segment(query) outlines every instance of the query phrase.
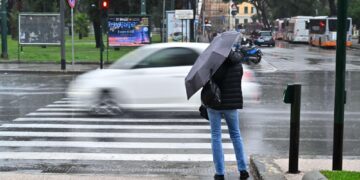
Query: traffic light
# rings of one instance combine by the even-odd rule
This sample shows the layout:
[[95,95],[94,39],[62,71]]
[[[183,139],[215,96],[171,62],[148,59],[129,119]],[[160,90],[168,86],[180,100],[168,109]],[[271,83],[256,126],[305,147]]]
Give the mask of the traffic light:
[[100,0],[100,4],[101,16],[102,18],[106,18],[108,17],[109,1],[110,0]]
[[107,10],[109,7],[109,0],[101,0],[101,9],[103,10]]

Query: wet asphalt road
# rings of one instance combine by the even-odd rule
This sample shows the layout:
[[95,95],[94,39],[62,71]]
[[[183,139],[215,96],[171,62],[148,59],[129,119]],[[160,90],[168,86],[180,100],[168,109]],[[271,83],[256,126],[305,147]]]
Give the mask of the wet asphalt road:
[[[176,133],[209,133],[209,129],[164,129],[160,130],[144,129],[115,129],[111,128],[95,129],[90,126],[156,125],[154,126],[179,125],[207,126],[207,121],[188,114],[173,115],[152,113],[142,114],[131,114],[121,118],[96,118],[88,116],[70,109],[63,110],[63,112],[53,112],[47,109],[66,103],[64,92],[67,85],[75,76],[69,75],[11,74],[2,74],[0,81],[1,85],[0,90],[1,121],[0,134],[0,152],[11,157],[16,155],[7,152],[18,152],[18,157],[13,160],[0,160],[0,170],[4,171],[21,170],[29,170],[38,172],[97,173],[130,173],[151,174],[168,173],[181,175],[192,174],[205,176],[212,174],[212,164],[207,161],[194,163],[200,155],[211,154],[210,148],[163,148],[162,144],[174,142],[179,143],[210,143],[209,139],[196,137],[190,138],[152,137],[99,137],[95,133],[113,133],[117,132],[128,133]],[[247,154],[288,155],[290,105],[282,103],[283,91],[287,84],[296,82],[302,84],[301,130],[300,155],[332,155],[334,93],[335,87],[335,49],[321,49],[301,44],[291,44],[280,42],[276,48],[262,48],[264,55],[264,60],[258,65],[251,65],[250,69],[255,70],[257,80],[261,85],[262,93],[259,104],[245,104],[245,108],[240,111],[241,125],[241,131],[245,144]],[[349,49],[348,54],[346,79],[347,99],[345,111],[344,156],[360,156],[360,110],[360,54],[359,50]],[[45,156],[42,152],[49,156],[53,153],[71,153],[70,159],[57,159],[52,157],[35,160]],[[108,144],[119,142],[135,143],[134,147],[119,147],[115,144],[110,148],[95,142],[108,142]],[[164,161],[134,161],[130,159],[143,158],[156,158],[154,154],[168,154],[162,157]],[[177,154],[185,154],[185,158],[195,158],[193,162],[182,161],[178,162],[166,160],[172,157],[179,158]],[[234,162],[228,162],[229,176],[235,176],[236,168]],[[106,156],[117,153],[133,155],[126,161],[122,157]],[[96,143],[82,146],[74,144],[65,145],[61,142],[79,142]],[[150,149],[143,144],[149,142],[157,142],[159,147]],[[78,153],[94,153],[102,156],[96,157],[92,155],[80,157]],[[78,124],[87,125],[88,128],[74,128],[70,126]],[[21,152],[30,152],[36,154],[27,154],[30,158],[21,157]],[[232,154],[232,148],[225,148],[225,153]],[[88,133],[87,137],[69,133]],[[230,139],[225,137],[223,143],[231,143]],[[37,145],[45,142],[50,142],[56,144]],[[123,159],[120,161],[108,161],[113,158]],[[45,134],[47,133],[61,133],[57,136]],[[5,135],[1,132],[10,132],[14,135]],[[35,136],[39,132],[46,133],[41,136]],[[8,141],[15,142],[10,145]],[[186,154],[195,155],[187,157]],[[137,157],[140,153],[144,156]],[[23,118],[12,121],[19,117]]]

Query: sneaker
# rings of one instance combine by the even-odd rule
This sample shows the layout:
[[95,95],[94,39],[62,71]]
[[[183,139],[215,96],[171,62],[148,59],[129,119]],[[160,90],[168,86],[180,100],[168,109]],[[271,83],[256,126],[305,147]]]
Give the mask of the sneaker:
[[240,172],[240,180],[245,180],[249,178],[249,173],[245,170],[241,171]]
[[214,176],[214,180],[224,180],[224,175],[219,175],[215,174]]

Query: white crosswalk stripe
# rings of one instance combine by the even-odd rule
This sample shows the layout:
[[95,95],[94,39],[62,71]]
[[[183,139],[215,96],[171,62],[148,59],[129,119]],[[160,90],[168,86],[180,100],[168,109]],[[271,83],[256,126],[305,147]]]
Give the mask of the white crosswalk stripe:
[[[98,142],[76,141],[67,142],[61,141],[48,141],[44,142],[40,141],[0,141],[0,146],[3,147],[7,146],[26,147],[73,147],[96,148],[96,147],[103,148],[139,148],[162,149],[164,148],[169,149],[175,149],[179,148],[194,149],[211,149],[211,143],[152,143],[146,142],[142,143],[132,142]],[[223,143],[223,149],[230,149],[234,146],[230,143]]]
[[[52,160],[94,160],[117,161],[170,161],[174,162],[178,161],[193,162],[209,161],[212,159],[212,155],[208,154],[121,154],[99,153],[60,153],[52,152],[48,153],[44,152],[45,153],[23,152],[0,152],[0,159],[21,159]],[[234,154],[225,154],[225,159],[228,161],[236,161]]]
[[[171,118],[167,119],[143,118],[92,117],[88,115],[85,109],[80,105],[71,105],[72,99],[64,98],[34,112],[28,114],[24,117],[17,118],[11,123],[2,124],[0,127],[0,159],[15,160],[78,160],[95,161],[100,160],[111,161],[115,160],[122,161],[186,161],[212,162],[210,127],[208,121],[201,119],[183,119]],[[236,161],[229,134],[225,133],[222,137],[224,141],[223,145],[226,155],[226,161]],[[227,126],[223,123],[222,130],[227,131]],[[15,153],[12,148],[16,148]]]
[[40,117],[28,117],[24,118],[18,118],[13,121],[29,121],[48,122],[99,122],[135,122],[139,123],[158,122],[166,123],[181,122],[185,122],[189,123],[198,122],[204,122],[204,120],[202,119],[153,119],[128,119],[124,118],[120,119],[108,118],[93,118],[89,117],[83,118],[75,118],[77,117],[71,118],[66,118],[58,117],[60,118],[44,117],[46,118]]
[[[209,125],[200,126],[196,126],[186,125],[187,126],[180,125],[157,125],[159,126],[153,125],[93,125],[73,124],[68,125],[66,124],[4,124],[0,126],[0,127],[9,128],[37,128],[56,129],[60,128],[77,129],[148,129],[155,130],[162,129],[185,130],[189,129],[194,130],[199,129],[210,129]],[[222,129],[227,129],[227,126],[222,126]]]

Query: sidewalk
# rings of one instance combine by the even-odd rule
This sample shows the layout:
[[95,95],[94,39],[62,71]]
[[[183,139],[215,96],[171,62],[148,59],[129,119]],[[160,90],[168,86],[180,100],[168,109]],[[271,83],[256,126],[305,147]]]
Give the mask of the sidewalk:
[[183,179],[196,180],[199,178],[197,177],[191,177],[193,176],[185,177],[174,176],[152,175],[133,175],[129,176],[119,175],[99,175],[93,174],[81,175],[55,174],[41,174],[21,173],[17,173],[1,172],[0,177],[1,180],[145,180],[143,179],[150,180],[179,180]]
[[[291,174],[287,173],[288,169],[288,158],[283,156],[255,155],[251,155],[250,160],[250,166],[251,172],[254,177],[249,179],[262,180],[325,180],[327,179],[318,172],[321,170],[332,170],[332,161],[331,157],[325,156],[301,156],[299,160],[299,169],[300,173],[296,174]],[[99,174],[80,174],[44,173],[27,171],[23,172],[16,171],[14,172],[0,172],[0,180],[24,180],[22,179],[31,180],[138,180],[142,179],[151,180],[180,180],[184,179],[189,180],[208,180],[213,179],[212,175],[206,176],[198,174],[180,175],[175,173],[173,174]],[[360,157],[344,157],[343,162],[343,170],[352,171],[360,171]],[[230,180],[234,179],[238,179],[238,176],[228,176],[225,178]]]
[[[316,172],[320,170],[332,170],[332,157],[324,156],[304,156],[300,157],[299,162],[299,174],[292,174],[286,173],[288,170],[288,157],[274,156],[252,155],[250,158],[250,166],[255,179],[264,180],[301,180],[306,174],[306,180],[316,179],[317,180],[319,179],[318,173],[313,173],[314,171]],[[360,171],[360,157],[343,157],[343,170],[354,171]]]

